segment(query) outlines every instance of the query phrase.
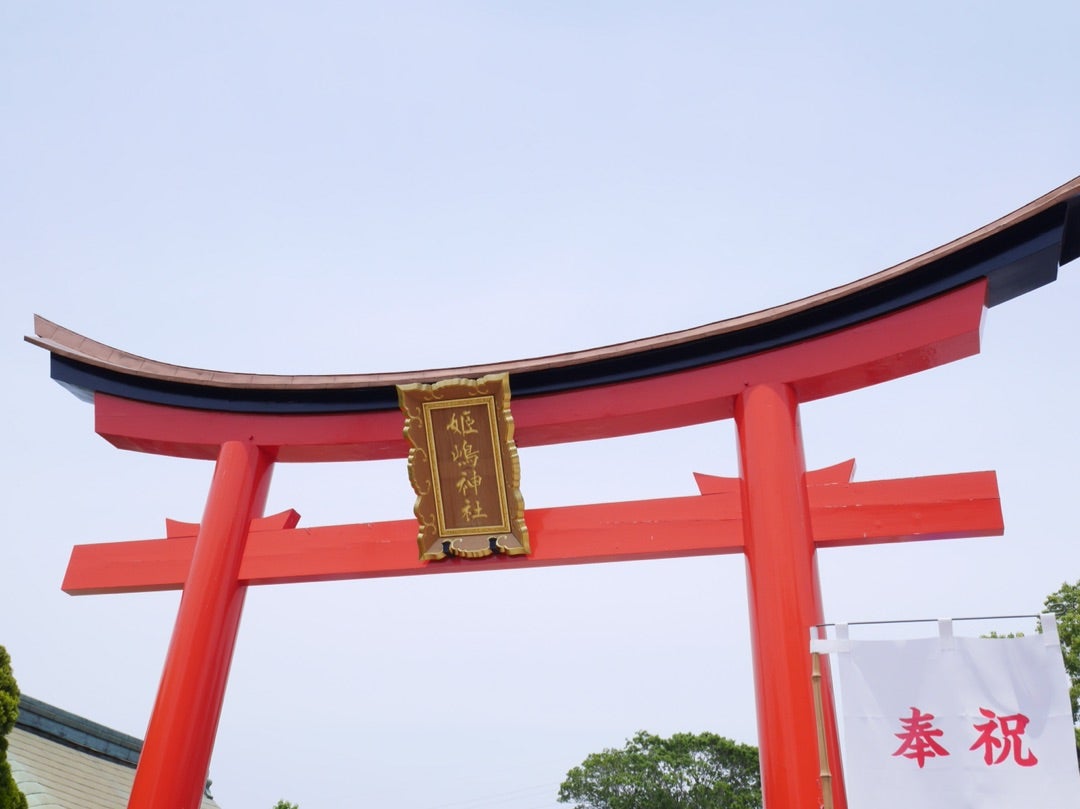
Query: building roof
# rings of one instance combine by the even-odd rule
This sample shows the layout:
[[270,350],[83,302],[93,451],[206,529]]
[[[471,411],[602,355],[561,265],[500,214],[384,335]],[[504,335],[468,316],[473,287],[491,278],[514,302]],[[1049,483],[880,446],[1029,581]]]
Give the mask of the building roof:
[[[16,784],[26,797],[30,809],[126,809],[142,744],[140,740],[24,695],[20,698],[19,715],[15,727],[7,738],[9,745],[7,755]],[[221,809],[211,797],[202,801],[202,809]]]

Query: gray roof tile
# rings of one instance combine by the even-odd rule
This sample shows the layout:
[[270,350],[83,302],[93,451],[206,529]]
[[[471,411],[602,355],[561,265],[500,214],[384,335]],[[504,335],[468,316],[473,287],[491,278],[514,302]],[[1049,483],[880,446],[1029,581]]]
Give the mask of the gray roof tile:
[[[135,774],[134,763],[139,745],[138,740],[25,697],[19,721],[7,739],[9,744],[7,756],[16,783],[25,795],[30,809],[126,809]],[[212,799],[203,799],[202,809],[220,809]]]

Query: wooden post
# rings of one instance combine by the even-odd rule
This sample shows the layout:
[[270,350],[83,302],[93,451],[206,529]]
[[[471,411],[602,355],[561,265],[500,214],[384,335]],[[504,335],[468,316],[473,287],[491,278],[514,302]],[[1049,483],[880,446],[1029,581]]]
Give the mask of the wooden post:
[[153,712],[150,720],[129,803],[129,809],[198,809],[201,802],[247,587],[239,584],[239,572],[251,520],[260,515],[264,506],[273,464],[254,444],[228,440],[221,447]]
[[[766,806],[772,809],[819,809],[821,796],[811,667],[807,641],[809,628],[823,622],[806,485],[806,476],[796,397],[790,385],[768,383],[750,386],[737,398],[735,410],[743,485],[743,513],[763,789]],[[838,809],[846,809],[841,800]]]
[[826,727],[823,708],[823,691],[820,653],[812,653],[812,679],[817,735],[817,746],[823,809],[834,809],[834,803],[832,777],[829,764]]

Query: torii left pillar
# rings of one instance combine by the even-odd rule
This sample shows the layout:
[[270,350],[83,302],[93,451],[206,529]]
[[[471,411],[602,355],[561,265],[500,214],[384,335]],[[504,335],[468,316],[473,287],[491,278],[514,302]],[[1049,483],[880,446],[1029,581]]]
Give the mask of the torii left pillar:
[[221,446],[161,680],[138,768],[145,775],[135,779],[129,807],[196,807],[200,805],[237,635],[246,591],[239,574],[251,521],[263,513],[273,466],[265,452],[253,444],[229,440]]

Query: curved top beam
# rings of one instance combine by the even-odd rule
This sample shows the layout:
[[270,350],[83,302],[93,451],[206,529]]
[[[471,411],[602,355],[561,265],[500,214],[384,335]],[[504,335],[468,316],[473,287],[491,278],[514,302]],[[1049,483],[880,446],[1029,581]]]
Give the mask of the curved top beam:
[[296,376],[213,371],[167,364],[106,346],[36,315],[35,334],[25,340],[51,352],[53,378],[85,398],[97,392],[154,404],[230,412],[277,414],[351,413],[397,409],[396,384],[509,372],[515,399],[633,381],[725,363],[810,340],[893,313],[981,279],[987,279],[986,305],[993,306],[1056,279],[1058,267],[1080,254],[1080,176],[1006,216],[952,242],[861,280],[763,311],[681,331],[600,348],[517,361],[412,372]]
[[[531,396],[514,395],[515,439],[520,447],[615,437],[691,425],[733,417],[736,398],[749,386],[764,383],[790,384],[799,402],[823,398],[914,373],[977,353],[988,283],[983,278],[961,288],[864,323],[770,351],[670,373]],[[258,413],[184,408],[99,393],[95,395],[95,430],[118,448],[212,460],[227,440],[256,443],[282,462],[325,462],[404,458],[409,448],[403,434],[403,416],[396,408],[361,412]]]

